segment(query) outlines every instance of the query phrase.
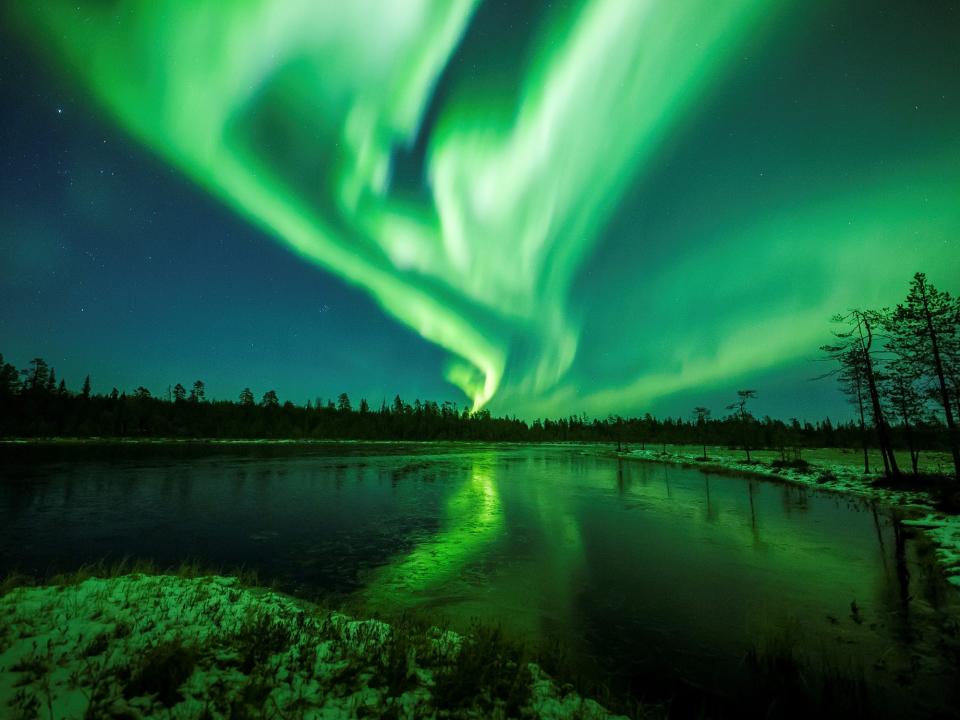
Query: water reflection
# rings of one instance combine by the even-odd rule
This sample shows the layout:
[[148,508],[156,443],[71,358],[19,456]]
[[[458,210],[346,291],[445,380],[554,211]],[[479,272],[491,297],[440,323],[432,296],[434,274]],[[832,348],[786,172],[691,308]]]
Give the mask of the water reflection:
[[[445,518],[439,531],[420,540],[410,551],[402,553],[374,571],[365,580],[366,586],[361,596],[370,606],[381,610],[412,605],[423,602],[445,585],[455,581],[463,583],[465,567],[503,534],[504,520],[495,478],[496,467],[491,456],[481,454],[472,458],[469,472],[446,502]],[[462,594],[464,590],[454,590],[447,585],[444,592],[449,595],[455,593]],[[398,474],[393,474],[393,483],[399,482]]]
[[295,447],[208,457],[96,460],[68,463],[12,462],[0,485],[0,569],[66,569],[104,557],[136,556],[170,565],[189,558],[216,565],[250,567],[300,593],[338,593],[383,613],[422,609],[464,628],[475,618],[502,623],[510,632],[529,641],[562,638],[583,662],[621,676],[625,683],[682,675],[703,684],[721,683],[742,669],[740,659],[753,638],[790,628],[809,651],[847,659],[903,697],[948,695],[955,667],[944,659],[956,650],[958,599],[930,562],[930,551],[890,511],[878,505],[798,487],[602,456],[599,450],[556,447],[465,447],[453,446],[351,446],[304,452]]

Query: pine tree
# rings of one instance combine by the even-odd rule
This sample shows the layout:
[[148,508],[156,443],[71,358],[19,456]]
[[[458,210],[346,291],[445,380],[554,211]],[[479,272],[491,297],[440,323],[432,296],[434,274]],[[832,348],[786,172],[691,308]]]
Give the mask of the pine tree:
[[263,396],[261,403],[262,407],[269,408],[278,407],[280,403],[277,394],[275,390],[268,390]]
[[48,364],[42,358],[36,357],[29,362],[30,367],[21,371],[21,373],[24,377],[24,384],[27,390],[34,392],[41,392],[45,387],[49,377],[50,370]]
[[190,401],[195,402],[203,402],[205,399],[205,383],[201,380],[196,380],[190,393]]
[[20,390],[19,375],[14,365],[5,362],[2,354],[0,354],[0,396],[10,396],[15,394]]
[[898,355],[918,373],[925,375],[933,381],[935,394],[946,421],[954,467],[955,476],[960,482],[960,437],[958,433],[956,413],[957,409],[948,380],[952,370],[952,362],[958,353],[957,346],[960,342],[958,331],[958,306],[949,293],[939,291],[928,281],[924,273],[916,273],[912,281],[905,302],[898,305],[890,315],[886,323]]

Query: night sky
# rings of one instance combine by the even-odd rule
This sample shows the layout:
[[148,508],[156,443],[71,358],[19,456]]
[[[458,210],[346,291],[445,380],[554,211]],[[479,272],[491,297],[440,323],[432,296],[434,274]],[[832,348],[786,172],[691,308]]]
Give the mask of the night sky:
[[942,289],[960,290],[960,3],[942,2],[611,0],[473,3],[468,0],[63,2],[5,3],[0,26],[0,353],[21,367],[42,355],[75,390],[89,372],[95,393],[146,385],[155,395],[202,377],[211,397],[235,398],[244,386],[299,403],[345,391],[353,397],[450,400],[517,415],[689,414],[692,405],[708,405],[719,415],[739,387],[757,388],[756,413],[800,418],[849,417],[850,411],[816,359],[832,314],[856,305],[885,306],[903,297],[912,273],[922,269]]

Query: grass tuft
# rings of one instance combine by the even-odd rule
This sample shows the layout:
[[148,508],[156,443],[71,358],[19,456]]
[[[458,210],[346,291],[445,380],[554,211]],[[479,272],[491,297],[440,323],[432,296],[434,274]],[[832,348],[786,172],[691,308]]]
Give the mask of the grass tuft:
[[770,462],[770,467],[777,469],[794,469],[802,471],[806,471],[811,468],[811,464],[807,461],[801,458],[795,458],[790,460],[776,459]]
[[195,647],[186,645],[179,637],[153,646],[146,651],[132,671],[130,681],[124,690],[124,694],[128,699],[145,695],[154,695],[165,707],[171,707],[183,699],[179,689],[193,673],[199,654]]
[[478,707],[483,711],[491,712],[500,705],[508,717],[514,717],[529,700],[532,679],[525,648],[506,641],[499,626],[489,627],[475,623],[467,639],[463,644],[456,662],[446,667],[438,673],[434,690],[435,704],[442,708]]

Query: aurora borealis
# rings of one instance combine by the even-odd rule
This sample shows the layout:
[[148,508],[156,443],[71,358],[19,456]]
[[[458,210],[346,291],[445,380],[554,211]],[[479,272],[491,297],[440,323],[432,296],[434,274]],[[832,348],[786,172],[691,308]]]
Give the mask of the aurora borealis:
[[[843,406],[830,387],[810,391],[810,359],[827,335],[829,315],[850,305],[895,303],[915,269],[953,290],[960,279],[960,52],[955,41],[960,22],[956,4],[835,3],[602,0],[562,3],[475,3],[468,0],[169,2],[68,3],[52,0],[7,11],[11,47],[49,70],[23,71],[14,82],[64,86],[95,118],[82,133],[133,138],[124,169],[133,186],[151,176],[155,162],[187,182],[185,194],[215,198],[229,221],[271,238],[323,284],[332,277],[375,301],[376,311],[342,309],[338,337],[304,331],[302,347],[318,349],[296,367],[314,369],[283,389],[299,403],[316,394],[445,392],[442,384],[413,387],[382,347],[424,344],[425,366],[457,387],[445,393],[491,410],[522,415],[671,411],[695,397],[722,398],[741,383],[759,387],[770,412],[818,414]],[[35,171],[8,143],[2,208],[8,257],[23,258],[38,226],[85,252],[96,224],[72,217],[70,230],[51,229],[42,194],[12,186]],[[0,278],[2,298],[25,308],[22,320],[4,318],[4,353],[42,353],[55,346],[56,326],[36,322],[46,309],[12,275]],[[334,340],[353,363],[336,388],[325,386],[327,352]],[[188,368],[208,361],[172,339],[155,351]],[[194,243],[218,241],[229,255],[233,228],[218,222]],[[231,372],[197,367],[224,395],[235,396]],[[205,330],[212,346],[236,331],[236,323],[221,316]],[[173,246],[169,234],[155,227],[141,240],[159,256]],[[231,283],[191,275],[215,305]],[[138,382],[166,385],[165,365],[145,363]],[[44,137],[24,115],[8,137]],[[261,358],[285,369],[287,345],[279,342]],[[281,266],[265,249],[241,252],[250,263]],[[297,318],[273,318],[264,310],[260,324],[296,328]],[[274,385],[290,370],[262,371],[259,383]],[[280,293],[295,272],[284,269],[273,276]],[[149,331],[128,320],[116,338]],[[227,312],[243,312],[243,301],[220,301]],[[128,268],[134,286],[143,268]],[[52,362],[69,372],[70,358]]]

